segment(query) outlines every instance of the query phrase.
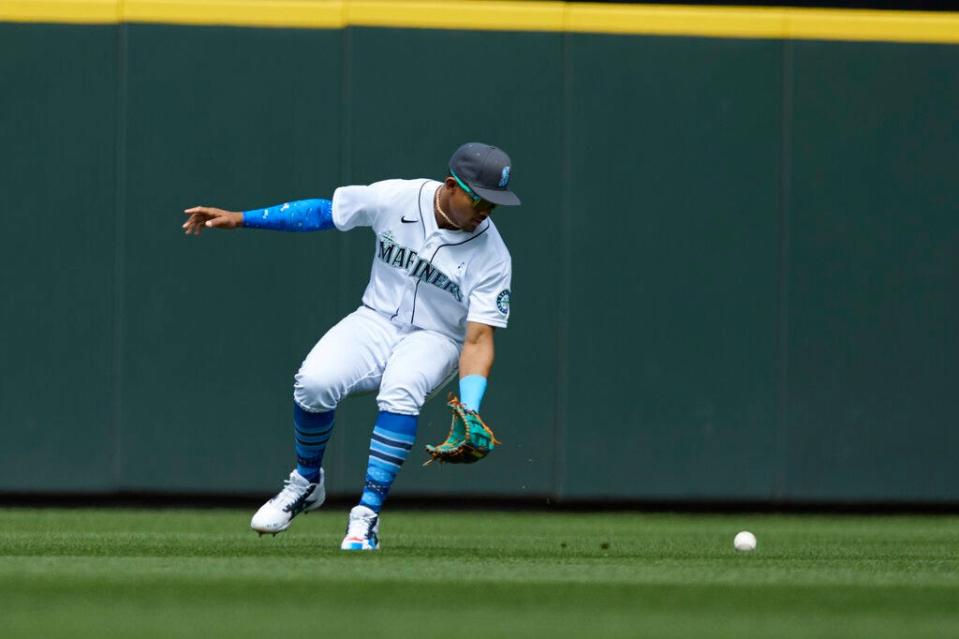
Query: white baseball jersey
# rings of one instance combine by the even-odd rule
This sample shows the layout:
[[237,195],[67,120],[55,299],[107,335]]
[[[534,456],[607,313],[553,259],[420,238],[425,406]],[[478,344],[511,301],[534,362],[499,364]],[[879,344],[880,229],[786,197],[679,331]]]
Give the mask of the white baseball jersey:
[[414,180],[387,180],[367,186],[349,186],[338,188],[334,193],[332,215],[335,226],[343,232],[358,226],[370,226],[375,234],[374,257],[370,280],[362,297],[363,304],[391,318],[394,323],[405,323],[420,328],[436,331],[462,343],[467,320],[501,328],[507,325],[510,307],[511,257],[491,218],[487,219],[472,232],[444,230],[437,226],[434,214],[434,196],[441,183],[431,179]]

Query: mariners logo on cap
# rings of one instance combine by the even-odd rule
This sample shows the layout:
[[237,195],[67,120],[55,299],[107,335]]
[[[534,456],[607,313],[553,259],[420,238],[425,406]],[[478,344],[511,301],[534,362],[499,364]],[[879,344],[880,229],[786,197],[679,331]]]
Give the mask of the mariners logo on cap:
[[498,184],[499,188],[505,188],[508,184],[510,176],[510,166],[507,166],[502,169],[501,178]]
[[498,294],[496,301],[497,309],[504,315],[509,315],[511,294],[510,289],[505,289]]

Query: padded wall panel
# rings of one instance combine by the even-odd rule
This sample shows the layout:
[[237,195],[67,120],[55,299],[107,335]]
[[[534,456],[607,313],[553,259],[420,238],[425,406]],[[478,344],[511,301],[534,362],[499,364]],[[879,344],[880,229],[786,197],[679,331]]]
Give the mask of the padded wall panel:
[[61,491],[66,477],[71,490],[110,490],[114,488],[113,354],[115,245],[115,200],[117,32],[115,28],[0,24],[0,209],[3,213],[3,231],[0,235],[1,272],[0,315],[0,491]]

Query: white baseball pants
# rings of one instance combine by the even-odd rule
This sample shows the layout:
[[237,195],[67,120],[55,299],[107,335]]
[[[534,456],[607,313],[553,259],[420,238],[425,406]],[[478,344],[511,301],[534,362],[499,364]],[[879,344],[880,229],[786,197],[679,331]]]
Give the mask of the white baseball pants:
[[381,314],[367,307],[360,307],[329,330],[308,354],[295,377],[294,399],[301,408],[313,413],[334,410],[341,400],[353,393],[369,392],[378,389],[377,402],[380,410],[417,416],[428,395],[445,382],[457,369],[461,345],[439,333],[407,325],[395,324]]

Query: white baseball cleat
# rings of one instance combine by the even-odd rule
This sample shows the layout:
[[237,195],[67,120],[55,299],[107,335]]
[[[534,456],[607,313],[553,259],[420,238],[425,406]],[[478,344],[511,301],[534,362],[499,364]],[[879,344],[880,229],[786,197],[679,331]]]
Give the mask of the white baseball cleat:
[[276,534],[288,529],[294,517],[303,512],[308,512],[318,509],[325,500],[324,472],[321,468],[319,479],[316,483],[312,483],[305,479],[295,469],[291,472],[282,490],[262,506],[253,516],[251,522],[251,528],[260,534]]
[[366,506],[359,505],[351,509],[346,535],[341,544],[341,550],[377,550],[379,546],[378,534],[379,530],[379,519],[377,514]]

